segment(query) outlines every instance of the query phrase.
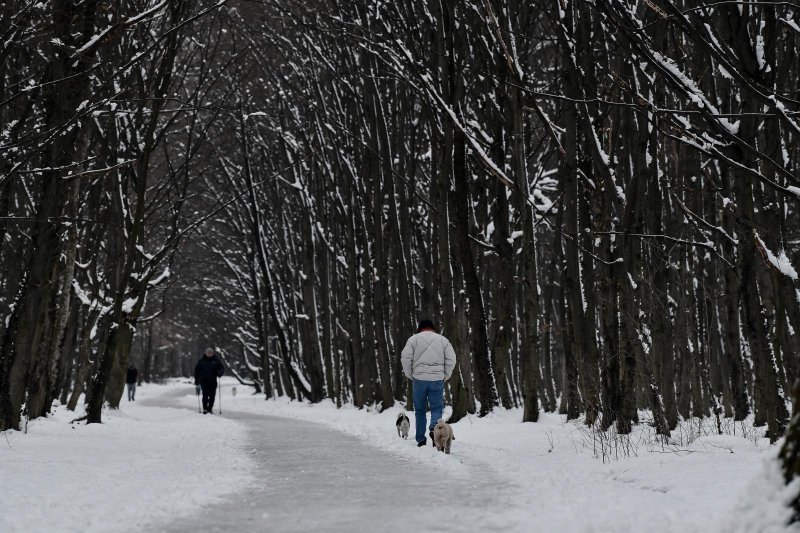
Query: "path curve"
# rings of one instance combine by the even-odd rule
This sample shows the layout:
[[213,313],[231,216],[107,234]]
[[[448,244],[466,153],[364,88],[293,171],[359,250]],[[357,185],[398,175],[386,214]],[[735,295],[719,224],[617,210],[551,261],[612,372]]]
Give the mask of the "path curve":
[[[246,450],[253,458],[255,483],[239,493],[226,496],[189,517],[166,524],[158,529],[168,532],[187,532],[208,531],[229,533],[240,531],[297,532],[406,531],[428,530],[441,531],[514,531],[523,529],[508,510],[511,489],[484,464],[469,464],[469,476],[460,476],[387,453],[366,444],[354,437],[319,424],[280,417],[225,411],[223,417],[237,420],[247,426],[249,436]],[[151,406],[177,407],[177,398],[193,392],[181,390],[169,395],[144,401]]]

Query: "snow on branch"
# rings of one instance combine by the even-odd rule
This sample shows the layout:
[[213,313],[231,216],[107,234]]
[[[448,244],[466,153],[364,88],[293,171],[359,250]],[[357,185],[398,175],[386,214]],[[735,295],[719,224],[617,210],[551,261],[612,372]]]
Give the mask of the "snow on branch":
[[774,270],[788,277],[794,281],[798,281],[798,273],[792,265],[789,259],[786,255],[785,250],[781,249],[777,256],[770,250],[754,230],[754,235],[757,248],[768,266]]
[[[411,82],[408,70],[401,59],[401,56],[409,66],[419,64],[408,49],[398,38],[392,42],[399,49],[399,53],[384,45],[373,43],[387,52],[386,57],[381,57],[390,67],[395,69],[400,74],[407,76],[407,80],[411,86],[425,94],[442,109],[454,127],[462,133],[471,149],[489,173],[511,190],[517,190],[516,185],[498,166],[484,150],[460,115],[444,99],[437,88],[429,72],[413,72],[414,76],[422,82],[424,86],[420,87]],[[377,51],[367,48],[368,52],[381,56]]]
[[109,27],[97,34],[93,36],[82,46],[76,50],[72,57],[76,57],[80,56],[93,54],[102,44],[109,41],[121,30],[139,22],[149,15],[161,10],[167,4],[167,0],[164,0],[153,7],[133,17],[127,17],[120,22]]
[[740,123],[740,121],[732,122],[722,115],[715,105],[712,104],[696,84],[696,83],[685,74],[681,70],[672,60],[661,55],[660,53],[653,51],[652,56],[657,63],[661,66],[662,70],[668,72],[683,88],[689,98],[698,108],[707,110],[710,115],[716,119],[718,123],[728,131],[732,135],[738,135]]

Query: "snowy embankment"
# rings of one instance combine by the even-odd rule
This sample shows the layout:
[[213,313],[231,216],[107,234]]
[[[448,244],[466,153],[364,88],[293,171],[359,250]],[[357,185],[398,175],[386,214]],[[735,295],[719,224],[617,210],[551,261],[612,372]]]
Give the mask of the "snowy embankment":
[[[518,531],[600,532],[751,532],[782,531],[788,515],[785,504],[795,487],[783,488],[774,458],[778,447],[769,445],[750,424],[723,422],[724,435],[717,435],[714,420],[682,424],[669,444],[657,443],[648,425],[642,423],[630,437],[608,438],[606,433],[593,433],[578,422],[567,423],[562,416],[545,414],[537,424],[522,424],[520,410],[499,410],[484,418],[468,417],[455,424],[452,455],[439,454],[432,447],[418,448],[412,439],[398,439],[394,423],[400,406],[381,413],[346,406],[338,410],[329,402],[313,405],[282,399],[267,401],[229,379],[223,379],[223,412],[246,412],[318,422],[354,436],[381,451],[430,467],[432,485],[437,473],[468,479],[471,485],[499,491],[502,508],[485,509],[505,523],[525,525]],[[149,385],[139,390],[137,403],[123,402],[120,411],[105,411],[103,425],[70,424],[75,415],[59,407],[51,418],[30,422],[27,434],[7,432],[0,436],[0,528],[1,532],[58,531],[156,531],[224,495],[249,489],[253,466],[246,437],[247,425],[271,422],[227,420],[224,416],[199,416],[192,384],[177,380],[163,386]],[[141,399],[183,408],[174,409],[141,405]],[[409,494],[407,504],[425,496]],[[238,396],[231,396],[231,387],[237,386]]]
[[119,411],[104,410],[102,424],[71,423],[78,415],[58,406],[50,418],[29,421],[26,433],[8,431],[0,434],[0,529],[3,533],[48,531],[52,532],[133,531],[157,530],[147,528],[187,514],[227,493],[245,488],[249,480],[250,460],[245,450],[246,428],[240,423],[215,417],[205,417],[187,409],[144,406],[141,402],[173,391],[170,387],[147,385],[137,390],[137,402],[123,402]]
[[[501,410],[484,418],[469,417],[453,425],[456,438],[451,456],[438,453],[429,446],[419,450],[413,440],[413,413],[408,413],[412,423],[411,436],[407,442],[397,437],[395,422],[400,406],[381,413],[346,406],[338,410],[330,401],[315,405],[280,399],[269,401],[230,380],[224,383],[224,409],[292,418],[318,422],[355,436],[381,449],[459,476],[474,476],[477,485],[487,469],[508,482],[508,507],[497,511],[516,514],[520,523],[530,524],[530,530],[577,532],[633,531],[674,532],[782,531],[787,515],[784,505],[788,494],[772,471],[777,448],[760,437],[760,431],[747,424],[729,422],[722,430],[736,435],[715,435],[715,422],[709,419],[701,428],[697,421],[680,426],[671,444],[657,444],[648,425],[641,425],[631,437],[602,440],[578,422],[567,423],[562,415],[544,414],[537,424],[521,424],[521,409]],[[237,386],[237,397],[231,397],[231,386]],[[194,398],[182,398],[188,407]],[[171,387],[187,387],[172,383]]]

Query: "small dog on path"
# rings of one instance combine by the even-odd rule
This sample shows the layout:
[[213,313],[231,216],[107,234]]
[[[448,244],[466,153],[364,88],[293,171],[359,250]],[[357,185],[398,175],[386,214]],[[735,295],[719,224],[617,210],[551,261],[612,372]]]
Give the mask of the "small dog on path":
[[405,413],[401,411],[397,417],[396,424],[398,435],[399,436],[407,440],[409,431],[410,423],[409,419]]
[[443,419],[439,419],[433,430],[434,443],[438,451],[448,454],[450,453],[451,441],[455,440],[452,428],[449,424],[445,423]]

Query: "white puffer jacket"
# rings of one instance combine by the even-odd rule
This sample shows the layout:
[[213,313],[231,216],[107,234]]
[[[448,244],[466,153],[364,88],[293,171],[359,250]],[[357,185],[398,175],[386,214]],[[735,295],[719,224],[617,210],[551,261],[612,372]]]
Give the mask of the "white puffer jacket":
[[454,368],[456,360],[456,355],[452,346],[448,339],[433,331],[422,331],[409,338],[401,355],[401,361],[404,373],[408,378],[426,381],[437,381],[449,378]]

